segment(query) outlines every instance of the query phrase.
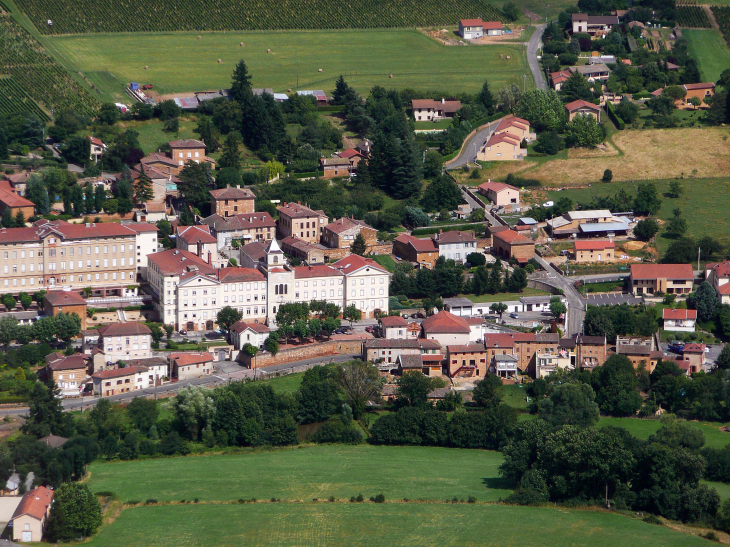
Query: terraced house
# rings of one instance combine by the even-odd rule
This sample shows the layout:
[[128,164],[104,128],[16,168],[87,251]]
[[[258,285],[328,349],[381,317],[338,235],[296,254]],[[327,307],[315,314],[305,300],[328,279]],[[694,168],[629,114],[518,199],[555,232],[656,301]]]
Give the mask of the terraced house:
[[141,248],[138,255],[138,238],[142,247],[140,226],[151,227],[156,239],[156,228],[143,224],[92,223],[82,224],[71,224],[64,221],[40,221],[32,227],[0,229],[0,290],[17,295],[21,291],[49,290],[55,288],[82,289],[90,286],[93,295],[106,296],[122,296],[128,291],[127,286],[134,283],[144,264]]
[[690,264],[631,264],[630,283],[633,294],[640,295],[652,295],[657,293],[672,294],[687,294],[692,291],[694,280],[694,273]]
[[319,243],[322,235],[322,230],[328,223],[328,218],[321,209],[316,211],[298,203],[285,203],[278,207],[279,218],[277,226],[277,235],[281,239],[292,236],[311,243]]

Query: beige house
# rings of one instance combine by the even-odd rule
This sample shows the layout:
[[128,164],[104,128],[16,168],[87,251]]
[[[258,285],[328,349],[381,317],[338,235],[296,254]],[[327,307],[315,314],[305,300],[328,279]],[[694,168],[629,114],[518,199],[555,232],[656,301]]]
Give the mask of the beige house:
[[441,346],[456,345],[468,345],[470,342],[471,329],[469,324],[465,318],[457,316],[447,311],[442,311],[427,318],[422,323],[422,336],[427,339],[437,341]]
[[601,36],[608,33],[612,27],[619,24],[619,20],[617,15],[605,16],[591,16],[581,13],[573,13],[571,18],[572,20],[572,30],[573,34],[580,33],[586,33],[595,36]]
[[694,279],[694,273],[690,264],[631,264],[630,282],[633,294],[646,294],[651,295],[659,292],[669,294],[687,294],[692,291]]
[[398,315],[399,316],[388,316],[382,317],[378,320],[381,326],[382,337],[389,339],[405,339],[409,338],[408,333],[408,323],[402,316]]
[[282,250],[286,253],[304,262],[308,265],[321,264],[325,262],[325,255],[327,248],[320,244],[308,242],[295,237],[287,237],[280,241]]
[[575,261],[580,263],[589,262],[612,262],[616,260],[615,251],[615,243],[611,241],[601,240],[585,240],[583,241],[574,241],[574,248],[573,252]]
[[203,353],[173,353],[169,356],[171,373],[173,379],[183,380],[187,379],[196,378],[211,374],[213,370],[212,364],[214,359],[212,354],[205,352]]
[[487,141],[477,153],[477,159],[481,161],[508,161],[520,159],[527,154],[527,149],[520,149],[521,139],[518,138],[508,133],[494,133]]
[[65,356],[58,352],[55,352],[45,357],[46,367],[46,378],[55,382],[64,397],[76,397],[80,396],[83,385],[87,377],[88,363],[89,356],[79,353],[69,356]]
[[106,149],[106,145],[99,139],[91,136],[87,136],[90,142],[90,157],[89,159],[94,161],[94,163],[97,163],[99,159]]
[[55,492],[51,489],[42,486],[26,492],[15,510],[10,521],[12,525],[13,534],[12,535],[13,541],[32,542],[38,542],[42,541],[43,535],[47,522],[54,493]]
[[210,233],[217,238],[219,248],[230,245],[233,239],[241,239],[243,244],[256,241],[264,242],[270,240],[275,236],[276,228],[276,223],[268,212],[256,212],[254,213],[240,214],[224,217],[216,213],[198,221],[210,228]]
[[721,263],[708,263],[705,267],[705,278],[715,289],[722,304],[730,304],[730,261],[725,261]]
[[574,370],[576,354],[574,349],[560,348],[557,350],[552,350],[542,353],[536,354],[536,359],[535,378],[541,378],[548,376],[553,372],[557,370]]
[[594,117],[599,124],[601,120],[601,107],[583,100],[577,100],[564,105],[567,112],[569,121],[571,121],[577,116],[586,116],[586,115]]
[[461,109],[461,102],[457,100],[445,100],[443,97],[439,102],[431,99],[412,100],[412,111],[415,121],[437,121],[446,118],[453,118],[457,111]]
[[506,207],[512,205],[520,205],[520,200],[519,189],[509,184],[488,181],[487,183],[484,183],[478,187],[478,192],[486,197],[493,204],[498,207]]
[[251,190],[237,186],[234,188],[230,187],[210,191],[211,197],[211,213],[219,215],[223,217],[227,217],[239,214],[255,213],[255,195]]
[[151,356],[151,344],[152,340],[151,331],[145,324],[134,322],[125,322],[123,323],[114,323],[100,327],[98,331],[99,335],[98,346],[105,355],[107,362],[115,362],[122,360],[147,358]]
[[292,236],[313,243],[319,243],[322,235],[322,230],[328,223],[328,218],[321,209],[316,211],[297,203],[285,203],[277,208],[279,215],[277,226],[277,232],[280,239]]
[[100,397],[108,397],[137,390],[146,389],[150,386],[148,372],[148,368],[144,366],[128,366],[123,368],[111,368],[95,372],[92,376],[94,394]]
[[320,166],[323,170],[323,178],[328,179],[339,177],[350,177],[351,161],[347,158],[336,157],[334,158],[320,158]]
[[353,218],[344,217],[327,224],[322,231],[322,243],[329,248],[350,248],[359,233],[364,237],[367,246],[372,246],[377,244],[377,230],[376,230],[364,222]]
[[206,224],[201,225],[189,226],[176,226],[176,244],[177,248],[191,252],[202,259],[207,263],[213,266],[223,266],[228,263],[228,259],[220,257],[218,251],[218,240],[210,232],[210,227]]
[[363,318],[374,318],[376,313],[389,313],[389,287],[391,274],[383,267],[373,260],[352,254],[334,263],[332,267],[344,275],[346,298],[342,305],[343,309],[353,304],[361,313]]
[[462,345],[448,345],[446,349],[446,372],[450,378],[472,378],[476,379],[483,378],[487,373],[489,364],[487,360],[487,356],[488,352],[483,343],[474,343]]
[[211,169],[215,169],[215,160],[206,156],[206,146],[204,142],[192,139],[184,139],[170,142],[169,143],[172,158],[177,164],[179,172],[187,162],[191,162],[199,163],[202,161],[206,162],[210,165]]
[[530,131],[530,121],[512,115],[508,115],[501,119],[499,124],[494,132],[498,134],[505,133],[510,135],[520,140],[525,140],[529,142],[536,138],[536,134]]
[[265,341],[271,333],[271,329],[263,323],[239,321],[231,327],[229,335],[234,348],[239,350],[248,343],[255,347],[262,349]]

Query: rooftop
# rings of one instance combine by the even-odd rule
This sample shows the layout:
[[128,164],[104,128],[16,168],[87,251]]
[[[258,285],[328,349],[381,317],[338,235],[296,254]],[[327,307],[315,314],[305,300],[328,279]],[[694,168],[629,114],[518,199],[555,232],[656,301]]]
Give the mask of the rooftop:
[[611,249],[615,248],[615,243],[611,241],[603,240],[582,240],[580,241],[574,241],[574,248],[576,251],[581,250],[598,250]]
[[468,324],[464,319],[453,314],[447,311],[442,311],[427,318],[422,322],[422,326],[424,333],[455,333],[470,334],[471,330]]
[[243,332],[248,329],[250,329],[260,334],[271,332],[271,329],[263,323],[252,322],[238,321],[231,327],[231,331],[239,333]]
[[511,185],[505,183],[497,182],[487,182],[482,184],[477,188],[487,191],[493,191],[496,193],[506,190],[512,190],[519,191],[519,189]]
[[86,301],[79,293],[71,291],[51,291],[44,295],[44,300],[49,303],[52,307],[56,307],[72,305],[87,305]]
[[380,322],[382,326],[387,328],[390,327],[403,327],[408,325],[406,319],[399,315],[397,316],[386,316],[380,318]]
[[375,229],[364,222],[356,219],[347,217],[343,217],[332,222],[325,226],[324,229],[338,234],[353,228],[367,228],[373,230]]
[[201,141],[193,139],[184,139],[180,140],[172,141],[168,143],[171,148],[206,148],[205,143]]
[[673,309],[665,308],[663,311],[663,320],[685,320],[689,319],[696,320],[697,318],[697,310],[683,309]]
[[493,234],[493,239],[497,239],[502,241],[510,245],[517,245],[530,244],[534,245],[534,241],[531,239],[511,229],[498,232]]
[[371,269],[385,274],[389,273],[385,268],[373,260],[355,254],[351,254],[333,264],[332,267],[337,269],[346,275],[349,275],[363,269],[367,271]]
[[652,280],[660,279],[683,280],[694,280],[694,273],[690,264],[631,264],[631,278],[635,280],[639,279]]
[[295,279],[299,279],[321,277],[338,277],[343,275],[342,272],[328,265],[312,265],[310,266],[300,266],[294,268],[294,275]]
[[215,200],[232,199],[255,199],[255,194],[251,190],[244,188],[237,187],[236,188],[230,187],[208,191]]
[[431,238],[416,238],[408,234],[404,234],[397,237],[394,241],[400,242],[411,246],[418,252],[437,252],[438,250],[434,242]]
[[27,199],[19,195],[4,189],[0,188],[0,202],[11,208],[16,207],[34,207],[34,203]]
[[421,110],[426,109],[439,110],[448,113],[454,113],[461,109],[461,102],[457,100],[447,100],[443,99],[440,101],[429,99],[412,99],[412,109],[417,110],[415,109]]
[[101,336],[116,336],[139,335],[150,335],[151,331],[147,326],[141,323],[133,322],[123,322],[121,323],[112,323],[112,324],[99,327],[98,331]]
[[163,275],[180,275],[191,268],[197,268],[201,273],[208,274],[214,274],[216,270],[196,255],[188,251],[180,249],[169,249],[164,251],[148,255],[148,260],[151,265],[155,265]]
[[397,359],[403,369],[418,369],[420,370],[423,366],[423,360],[421,354],[400,354]]
[[108,369],[95,372],[92,376],[92,378],[102,380],[122,377],[145,372],[148,370],[146,366],[127,366],[123,368]]
[[30,516],[38,520],[44,520],[48,509],[51,504],[54,493],[51,489],[42,486],[26,492],[23,496],[19,504],[12,515],[12,521],[24,515]]
[[315,211],[310,208],[299,203],[285,203],[276,208],[280,213],[291,218],[300,218],[321,217],[325,216],[324,212],[320,210]]
[[171,362],[173,362],[179,366],[185,366],[193,364],[200,364],[213,361],[213,355],[209,353],[206,352],[202,353],[172,353],[169,357]]
[[203,225],[187,226],[177,226],[177,237],[189,245],[195,245],[198,243],[217,243],[217,239],[212,235],[210,233],[210,227],[204,224]]

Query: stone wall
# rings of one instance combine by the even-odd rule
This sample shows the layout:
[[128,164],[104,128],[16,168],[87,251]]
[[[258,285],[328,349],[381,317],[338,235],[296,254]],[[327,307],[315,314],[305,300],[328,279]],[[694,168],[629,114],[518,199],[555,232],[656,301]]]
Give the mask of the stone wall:
[[[324,252],[325,257],[329,260],[339,260],[352,254],[349,247],[344,248],[327,248]],[[376,245],[369,245],[366,249],[366,256],[369,254],[376,254],[380,255],[385,254],[392,254],[393,249],[393,245],[392,241],[387,243],[383,243]]]
[[[314,358],[346,354],[357,356],[362,355],[362,340],[358,339],[354,340],[333,340],[325,342],[304,345],[293,348],[280,351],[275,357],[268,353],[260,353],[256,356],[255,361],[256,368],[260,368],[289,363]],[[244,366],[251,367],[254,359],[242,351],[238,356],[237,360]]]

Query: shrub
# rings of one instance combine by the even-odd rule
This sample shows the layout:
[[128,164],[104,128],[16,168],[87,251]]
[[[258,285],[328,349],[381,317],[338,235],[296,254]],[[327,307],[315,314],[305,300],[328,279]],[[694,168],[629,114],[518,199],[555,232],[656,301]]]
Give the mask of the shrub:
[[476,503],[477,500],[476,499],[474,496],[469,496],[468,499],[467,503],[474,504],[472,503]]
[[145,505],[157,504],[159,500],[152,498],[145,500]]
[[664,524],[663,521],[656,516],[652,514],[650,514],[643,519],[643,521],[651,524],[662,525]]
[[625,130],[625,122],[618,116],[614,110],[612,105],[610,102],[606,102],[605,105],[608,116],[614,124],[619,130]]
[[335,498],[334,496],[330,496],[329,501],[330,502],[335,502]]
[[139,500],[130,500],[125,503],[128,505],[137,505],[141,503],[141,501]]
[[364,497],[361,492],[360,495],[359,493],[356,499],[356,502],[362,502],[364,501]]
[[385,501],[385,499],[384,494],[381,493],[370,499],[376,503],[384,503]]

